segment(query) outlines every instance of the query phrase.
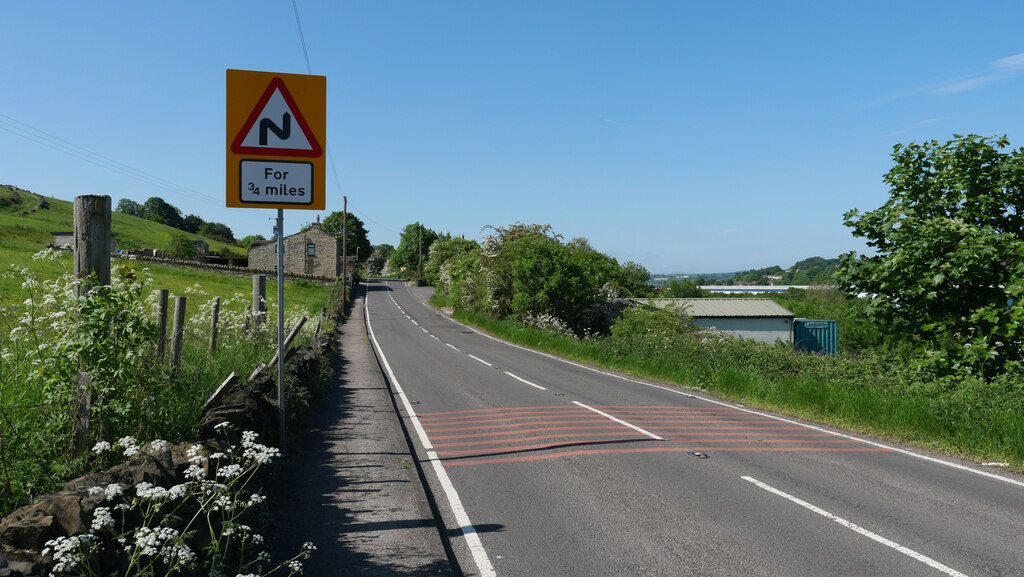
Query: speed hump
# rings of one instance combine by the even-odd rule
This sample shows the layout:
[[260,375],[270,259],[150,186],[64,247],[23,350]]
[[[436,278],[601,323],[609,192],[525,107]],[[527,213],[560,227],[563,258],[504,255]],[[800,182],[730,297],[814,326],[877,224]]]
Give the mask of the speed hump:
[[319,76],[227,69],[226,158],[226,206],[235,207],[325,210],[325,187],[326,77]]

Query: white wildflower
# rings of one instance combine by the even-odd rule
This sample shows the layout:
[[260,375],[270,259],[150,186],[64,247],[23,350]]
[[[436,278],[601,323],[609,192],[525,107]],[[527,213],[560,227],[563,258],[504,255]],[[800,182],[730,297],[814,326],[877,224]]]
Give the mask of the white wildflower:
[[205,472],[204,468],[198,465],[192,464],[194,465],[189,466],[185,473],[186,478],[197,480],[201,480],[205,479]]
[[106,500],[112,500],[117,497],[123,494],[124,487],[117,483],[111,483],[106,487],[104,491]]
[[105,528],[114,526],[115,521],[111,513],[109,508],[103,507],[97,507],[94,512],[94,516],[91,526],[91,530],[94,532],[99,531]]
[[232,479],[242,474],[244,470],[242,466],[238,464],[232,464],[230,465],[224,466],[218,469],[217,474],[218,477],[226,479]]
[[169,498],[169,491],[166,489],[152,484],[148,482],[141,482],[136,487],[136,493],[137,497],[144,499],[161,500]]
[[106,441],[101,441],[96,443],[92,449],[95,454],[100,455],[107,451],[111,449],[111,444]]
[[229,422],[225,421],[220,423],[215,426],[214,427],[215,430],[219,430],[230,426]]
[[172,487],[168,490],[168,494],[169,498],[173,500],[177,500],[183,498],[187,493],[189,487],[189,483],[183,483]]
[[168,441],[158,439],[151,442],[151,447],[157,451],[161,451],[165,450],[168,445]]

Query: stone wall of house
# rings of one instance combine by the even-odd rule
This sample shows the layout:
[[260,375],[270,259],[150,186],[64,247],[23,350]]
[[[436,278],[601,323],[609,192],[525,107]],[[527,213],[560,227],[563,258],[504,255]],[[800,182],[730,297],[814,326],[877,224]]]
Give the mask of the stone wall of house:
[[[341,276],[340,259],[341,249],[339,240],[320,229],[319,223],[312,223],[308,229],[284,238],[284,268],[286,274],[301,274],[324,278],[333,278]],[[275,241],[251,245],[249,252],[249,268],[256,270],[276,270],[278,259]],[[314,254],[310,255],[309,245],[313,245]]]

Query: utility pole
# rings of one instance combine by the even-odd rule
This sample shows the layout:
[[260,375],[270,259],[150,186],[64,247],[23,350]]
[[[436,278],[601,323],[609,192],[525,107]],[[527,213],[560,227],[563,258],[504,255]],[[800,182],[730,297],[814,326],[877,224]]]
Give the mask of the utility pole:
[[343,300],[347,303],[347,219],[347,196],[343,196],[343,230],[342,247],[343,251],[342,258]]

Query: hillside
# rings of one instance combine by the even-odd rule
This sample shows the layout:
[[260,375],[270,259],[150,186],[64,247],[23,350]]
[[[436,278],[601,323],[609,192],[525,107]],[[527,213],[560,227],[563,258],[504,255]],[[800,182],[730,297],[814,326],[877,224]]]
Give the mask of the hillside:
[[[18,262],[19,258],[13,258],[13,253],[36,252],[43,249],[52,239],[52,231],[73,231],[73,202],[42,196],[11,185],[0,185],[0,262]],[[133,216],[112,211],[112,232],[116,234],[115,247],[121,249],[135,249],[140,248],[165,249],[169,245],[172,233],[184,234],[187,238],[209,242],[211,252],[236,256],[245,256],[245,249],[195,234],[185,233],[174,228]]]
[[734,283],[772,284],[787,285],[830,285],[834,283],[834,275],[839,262],[838,258],[828,259],[816,256],[799,261],[786,270],[776,266],[738,273],[733,279]]
[[800,261],[787,269],[776,266],[738,272],[719,273],[683,274],[678,273],[664,274],[654,274],[651,283],[659,287],[672,279],[680,280],[685,279],[704,285],[723,285],[743,283],[748,284],[805,285],[833,285],[833,277],[839,262],[838,258],[828,259],[815,256]]

